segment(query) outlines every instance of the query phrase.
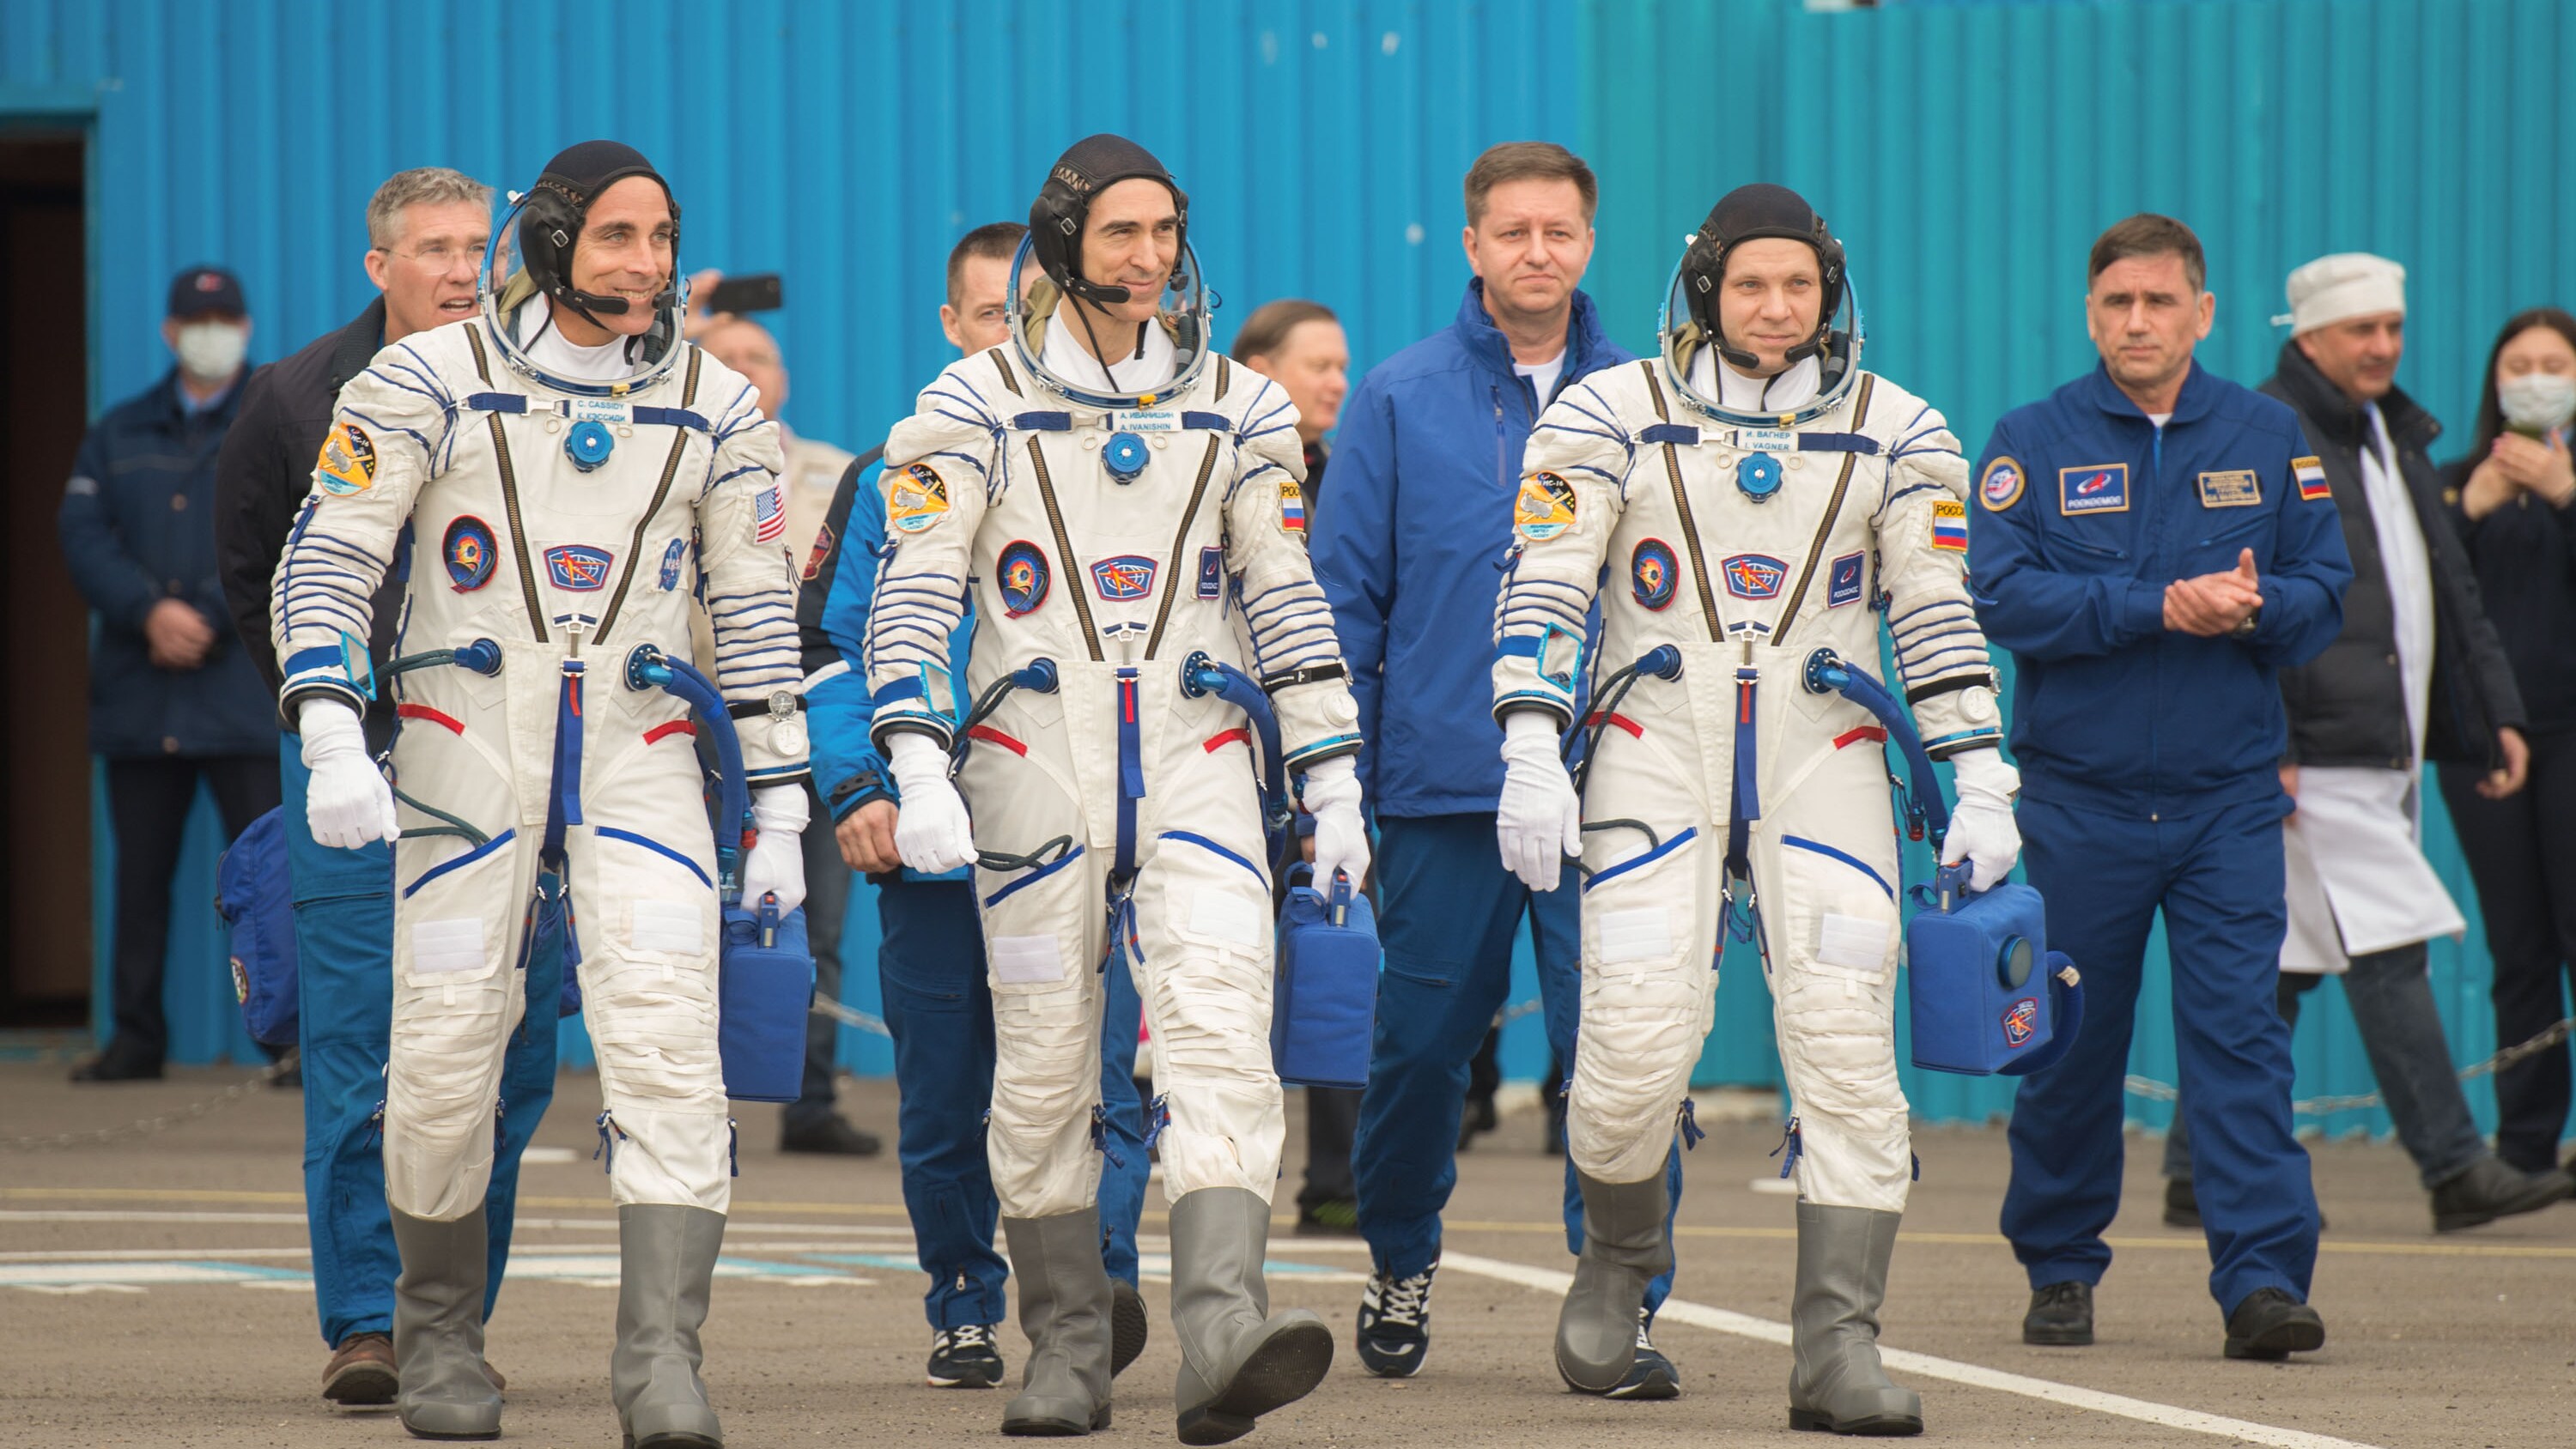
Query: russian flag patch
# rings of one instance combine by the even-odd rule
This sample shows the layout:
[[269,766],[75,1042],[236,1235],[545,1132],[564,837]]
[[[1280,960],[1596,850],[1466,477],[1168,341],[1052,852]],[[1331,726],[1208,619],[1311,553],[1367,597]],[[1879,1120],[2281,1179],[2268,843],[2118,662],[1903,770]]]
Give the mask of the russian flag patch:
[[1931,526],[1931,543],[1937,549],[1965,552],[1968,546],[1965,504],[1953,499],[1943,498],[1935,501]]
[[2292,459],[2292,468],[2300,498],[2305,502],[2331,499],[2331,490],[2320,458],[2312,455]]

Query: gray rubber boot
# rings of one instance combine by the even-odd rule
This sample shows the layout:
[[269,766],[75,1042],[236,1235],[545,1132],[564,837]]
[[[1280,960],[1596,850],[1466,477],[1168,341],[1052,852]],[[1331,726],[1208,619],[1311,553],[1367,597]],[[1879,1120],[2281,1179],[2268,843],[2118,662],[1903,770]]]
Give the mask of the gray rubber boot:
[[398,1379],[397,1414],[404,1427],[415,1437],[443,1440],[493,1440],[500,1432],[502,1399],[483,1367],[484,1315],[488,1245],[485,1210],[479,1205],[466,1217],[446,1222],[419,1219],[395,1209],[389,1213],[402,1268],[396,1281],[392,1334]]
[[1001,1218],[1018,1292],[1020,1323],[1031,1344],[1020,1393],[1006,1405],[1002,1427],[1006,1435],[1071,1436],[1107,1428],[1111,1424],[1112,1286],[1101,1259],[1098,1210],[1091,1208],[1040,1218]]
[[1314,1313],[1300,1308],[1270,1315],[1263,1269],[1270,1218],[1269,1205],[1255,1193],[1239,1188],[1204,1188],[1185,1194],[1170,1206],[1172,1315],[1183,1358],[1176,1380],[1177,1435],[1184,1444],[1212,1446],[1249,1434],[1256,1418],[1304,1397],[1320,1383],[1329,1369],[1334,1346],[1330,1331]]
[[1796,1285],[1792,1308],[1794,1363],[1790,1386],[1790,1427],[1857,1435],[1898,1436],[1920,1434],[1923,1429],[1921,1396],[1888,1380],[1878,1351],[1879,1315],[1901,1214],[1860,1208],[1819,1206],[1802,1200],[1797,1205],[1798,1245]]
[[610,1364],[612,1397],[630,1449],[720,1449],[723,1434],[698,1372],[704,1359],[699,1335],[709,1309],[711,1282],[726,1224],[725,1215],[693,1206],[628,1203],[620,1207],[621,1274],[616,1342]]
[[1666,1224],[1671,1204],[1661,1164],[1652,1178],[1637,1183],[1609,1184],[1576,1172],[1584,1209],[1585,1239],[1559,1319],[1554,1352],[1561,1376],[1570,1387],[1587,1393],[1606,1393],[1622,1384],[1634,1364],[1640,1314],[1650,1281],[1671,1269],[1674,1261]]

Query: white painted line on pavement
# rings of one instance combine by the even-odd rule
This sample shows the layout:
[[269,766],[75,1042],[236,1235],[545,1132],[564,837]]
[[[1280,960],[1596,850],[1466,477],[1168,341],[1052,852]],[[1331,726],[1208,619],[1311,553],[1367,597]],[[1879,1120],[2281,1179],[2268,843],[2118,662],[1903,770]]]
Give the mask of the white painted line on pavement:
[[[2267,1425],[1993,1369],[1921,1353],[1882,1347],[1882,1360],[1892,1370],[2041,1400],[2164,1426],[2283,1449],[2373,1449],[2355,1441]],[[1788,1324],[1678,1299],[1667,1299],[1657,1317],[1784,1346],[1792,1340]],[[1572,1273],[1446,1250],[1439,1266],[1562,1296],[1572,1282]]]

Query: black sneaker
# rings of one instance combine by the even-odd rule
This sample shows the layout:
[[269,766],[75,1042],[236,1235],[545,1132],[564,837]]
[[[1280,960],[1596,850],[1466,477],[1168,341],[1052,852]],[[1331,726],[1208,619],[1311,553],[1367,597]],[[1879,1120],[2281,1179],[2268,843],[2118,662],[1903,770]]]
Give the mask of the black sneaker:
[[2047,1285],[2034,1291],[2023,1325],[2023,1342],[2038,1346],[2089,1346],[2095,1342],[2092,1285],[2072,1280]]
[[818,1117],[781,1126],[780,1152],[867,1157],[877,1155],[882,1149],[882,1141],[875,1135],[858,1129],[837,1113],[829,1113]]
[[1640,1306],[1635,1358],[1630,1371],[1622,1381],[1603,1396],[1615,1400],[1667,1400],[1679,1397],[1678,1372],[1669,1360],[1650,1341],[1650,1311]]
[[2321,1317],[2312,1307],[2274,1286],[2255,1290],[2234,1309],[2226,1323],[2225,1358],[2280,1362],[2293,1352],[2307,1352],[2321,1348],[2326,1336]]
[[1361,1360],[1368,1371],[1380,1377],[1407,1378],[1417,1373],[1428,1351],[1428,1305],[1436,1263],[1419,1274],[1400,1279],[1384,1272],[1372,1272],[1358,1313],[1356,1339]]
[[936,1388],[991,1388],[1000,1384],[1005,1374],[1005,1365],[997,1349],[994,1326],[970,1324],[935,1333],[926,1376],[927,1385]]
[[164,1074],[162,1060],[139,1052],[113,1039],[106,1049],[76,1065],[69,1078],[76,1083],[114,1082],[144,1080],[161,1080]]
[[2168,1178],[2165,1183],[2162,1219],[2165,1226],[2200,1230],[2203,1223],[2192,1179]]
[[1150,1314],[1138,1288],[1123,1279],[1112,1277],[1113,1299],[1111,1313],[1112,1344],[1111,1373],[1113,1378],[1124,1371],[1144,1350],[1150,1335]]

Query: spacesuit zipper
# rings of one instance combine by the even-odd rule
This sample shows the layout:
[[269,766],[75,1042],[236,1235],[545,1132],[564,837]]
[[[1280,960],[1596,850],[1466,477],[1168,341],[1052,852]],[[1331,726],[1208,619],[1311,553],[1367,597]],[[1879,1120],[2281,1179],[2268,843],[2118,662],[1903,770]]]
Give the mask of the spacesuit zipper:
[[[1661,445],[1666,465],[1670,489],[1691,563],[1695,585],[1711,643],[1723,640],[1723,630],[1705,562],[1704,553],[1680,470],[1676,445],[1668,441]],[[1649,388],[1650,398],[1659,422],[1669,422],[1669,414],[1661,388],[1650,362],[1639,362]]]
[[1031,435],[1027,445],[1037,479],[1041,498],[1056,544],[1060,564],[1070,584],[1069,592],[1085,639],[1085,643],[1091,662],[1102,662],[1103,654],[1088,605],[1079,563],[1072,550],[1052,486],[1050,474],[1038,439]]
[[1815,568],[1830,537],[1859,455],[1846,452],[1843,465],[1797,582],[1782,613],[1778,616],[1772,636],[1775,640],[1785,641],[1794,624],[1805,594],[1811,583]]
[[1195,516],[1211,477],[1221,444],[1221,435],[1211,434],[1190,500],[1175,536],[1170,562],[1166,565],[1164,592],[1142,657],[1152,660],[1164,631],[1181,572],[1180,564]]
[[[674,439],[657,488],[648,507],[638,520],[627,551],[625,566],[608,606],[595,632],[604,643],[616,619],[631,585],[651,522],[667,498],[686,448],[689,431],[683,426],[676,426]],[[689,365],[683,387],[682,409],[693,405],[703,353],[693,347],[690,351]],[[773,488],[782,485],[773,477]]]
[[[527,544],[514,469],[505,429],[498,411],[486,415],[495,455],[501,489],[528,620],[536,642],[547,643],[549,636],[533,568],[527,555]],[[479,326],[469,326],[466,335],[475,357],[478,376],[488,386],[491,380]]]

